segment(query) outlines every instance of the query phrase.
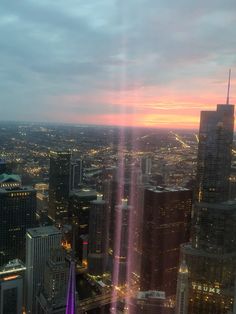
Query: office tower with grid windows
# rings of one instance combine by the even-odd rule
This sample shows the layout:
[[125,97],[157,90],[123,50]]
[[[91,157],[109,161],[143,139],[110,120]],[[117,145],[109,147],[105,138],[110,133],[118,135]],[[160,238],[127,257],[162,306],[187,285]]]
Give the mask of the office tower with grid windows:
[[50,257],[52,249],[60,249],[62,240],[62,235],[61,231],[54,226],[49,226],[45,227],[40,227],[36,228],[28,229],[26,235],[26,300],[26,314],[32,314],[36,313],[36,298],[43,287],[44,283],[44,273],[46,268],[46,264]]
[[70,152],[56,151],[58,152],[52,151],[50,153],[50,160],[49,183],[49,215],[52,220],[57,223],[61,223],[66,222],[68,218],[69,198],[70,184],[70,166],[71,156]]

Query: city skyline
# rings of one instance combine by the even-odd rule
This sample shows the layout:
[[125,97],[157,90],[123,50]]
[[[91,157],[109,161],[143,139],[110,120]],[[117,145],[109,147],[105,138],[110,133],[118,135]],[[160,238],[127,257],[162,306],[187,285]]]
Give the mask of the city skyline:
[[1,73],[1,120],[8,121],[59,122],[64,123],[129,126],[142,126],[164,128],[198,128],[200,110],[213,110],[216,103],[224,104],[226,99],[228,68],[232,68],[232,89],[230,103],[235,103],[234,91],[235,81],[234,77],[236,60],[234,52],[236,47],[234,22],[236,5],[233,0],[225,2],[211,0],[206,3],[190,3],[184,0],[177,4],[163,1],[143,0],[120,3],[116,1],[77,1],[71,0],[69,4],[63,0],[55,2],[46,0],[40,1],[9,2],[5,0],[1,2],[0,25],[2,36],[0,55],[2,60]]

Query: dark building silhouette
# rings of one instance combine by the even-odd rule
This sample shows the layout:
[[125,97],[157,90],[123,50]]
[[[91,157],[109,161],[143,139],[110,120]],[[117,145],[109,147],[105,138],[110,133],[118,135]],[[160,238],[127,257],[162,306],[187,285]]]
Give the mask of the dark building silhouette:
[[229,180],[231,168],[231,156],[234,122],[234,105],[217,105],[217,111],[202,111],[201,114],[199,137],[198,155],[197,164],[197,193],[196,197],[197,201],[210,202],[216,203],[217,202],[226,201],[229,196]]
[[92,201],[90,210],[89,227],[89,237],[88,266],[88,272],[93,275],[101,275],[105,272],[107,268],[108,258],[108,241],[109,221],[109,217],[108,206],[107,202],[102,199],[102,195],[98,195],[97,200]]
[[84,161],[81,159],[77,159],[71,163],[71,190],[76,189],[78,189],[83,182],[84,174]]
[[189,241],[190,231],[190,225],[192,202],[192,191],[183,188],[173,189],[154,187],[145,190],[144,195],[143,225],[142,240],[142,258],[141,262],[140,291],[156,290],[164,292],[166,297],[174,296],[176,292],[177,281],[177,277],[179,262],[180,245]]
[[65,259],[65,252],[61,247],[56,249],[52,249],[50,256],[47,262],[45,267],[44,278],[44,284],[39,295],[37,297],[37,314],[65,314],[66,304],[66,296],[68,280],[69,267],[69,263]]
[[88,235],[89,231],[89,216],[90,210],[92,206],[91,201],[96,200],[97,198],[97,191],[93,189],[84,187],[83,189],[75,190],[71,191],[70,196],[70,219],[73,226],[74,233],[75,239],[75,249],[74,247],[76,257],[82,257],[83,246],[84,240],[81,240],[81,236]]
[[23,283],[25,267],[23,263],[20,260],[16,259],[10,261],[1,268],[0,269],[0,314],[22,314],[23,306]]
[[70,185],[70,166],[71,154],[68,152],[58,152],[50,151],[50,162],[49,185],[49,215],[51,219],[57,223],[65,222],[68,218],[69,197]]
[[14,176],[10,175],[8,180],[2,181],[2,185],[8,186],[4,188],[0,186],[0,265],[1,265],[7,262],[11,259],[20,258],[21,260],[25,260],[25,240],[26,228],[36,227],[36,191],[31,188],[22,187],[17,179],[18,176]]

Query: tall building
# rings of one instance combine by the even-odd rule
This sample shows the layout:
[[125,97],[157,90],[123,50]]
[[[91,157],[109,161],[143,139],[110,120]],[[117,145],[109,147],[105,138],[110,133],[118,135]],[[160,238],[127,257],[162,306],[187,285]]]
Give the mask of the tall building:
[[185,261],[183,260],[180,266],[178,274],[177,287],[177,295],[176,310],[176,314],[188,314],[188,289],[189,291],[188,283],[188,279],[189,273],[188,268]]
[[141,166],[142,174],[147,175],[151,175],[152,165],[152,161],[151,156],[143,156],[145,157],[141,158]]
[[234,123],[234,106],[228,104],[224,105],[217,105],[217,111],[202,111],[201,114],[199,136],[199,140],[197,166],[197,193],[196,198],[198,202],[211,202],[215,203],[228,200],[229,194],[229,180],[231,168],[231,157]]
[[233,307],[234,295],[236,260],[236,237],[235,233],[236,219],[236,201],[228,201],[229,195],[229,184],[234,121],[234,106],[229,104],[227,99],[227,105],[217,105],[217,110],[212,112],[203,112],[201,116],[199,136],[199,143],[197,183],[197,195],[193,213],[193,222],[192,239],[191,243],[183,246],[181,251],[182,259],[186,261],[189,273],[188,276],[188,314],[221,314],[232,313]]
[[23,308],[23,282],[25,267],[23,263],[19,260],[12,260],[7,264],[0,268],[0,314],[22,314]]
[[142,256],[141,263],[140,290],[145,291],[154,290],[163,291],[167,297],[171,297],[175,296],[176,290],[179,261],[180,245],[189,241],[190,231],[190,224],[192,204],[192,193],[189,189],[180,188],[172,189],[155,187],[145,189],[144,198],[143,227],[142,238]]
[[36,191],[33,189],[20,186],[18,176],[9,175],[9,179],[5,174],[5,180],[0,182],[2,186],[0,189],[0,265],[1,265],[7,262],[11,259],[19,258],[23,260],[25,259],[25,240],[26,228],[36,227]]
[[75,161],[71,163],[71,189],[78,189],[81,184],[82,184],[84,175],[84,161],[81,159],[76,159]]
[[44,273],[46,266],[46,264],[49,259],[52,249],[57,249],[61,248],[62,234],[60,230],[53,226],[46,226],[48,227],[43,227],[28,229],[26,235],[26,294],[26,308],[27,314],[31,313],[32,314],[36,313],[36,298],[42,288],[44,284],[43,277],[44,279]]
[[88,272],[93,275],[102,275],[105,271],[107,267],[108,257],[108,245],[109,217],[108,206],[107,202],[102,199],[102,195],[98,195],[97,200],[92,201],[91,204],[89,226],[89,241],[88,264]]
[[62,247],[58,249],[52,249],[49,259],[46,264],[44,275],[44,282],[43,287],[40,293],[37,297],[37,314],[64,314],[66,307],[66,294],[67,288],[69,267],[69,263],[65,259],[65,253]]
[[51,219],[57,223],[61,223],[66,220],[67,220],[68,216],[69,199],[70,183],[70,166],[71,154],[68,152],[64,152],[58,151],[60,152],[50,151],[50,161],[49,184],[49,215]]
[[[71,191],[70,196],[70,212],[71,220],[73,227],[75,239],[75,249],[74,247],[76,257],[81,256],[83,249],[83,241],[81,241],[81,236],[87,236],[89,232],[89,216],[90,210],[92,206],[91,201],[96,200],[98,194],[96,190],[89,188],[82,188],[84,189],[75,190]],[[85,242],[89,242],[86,239]]]

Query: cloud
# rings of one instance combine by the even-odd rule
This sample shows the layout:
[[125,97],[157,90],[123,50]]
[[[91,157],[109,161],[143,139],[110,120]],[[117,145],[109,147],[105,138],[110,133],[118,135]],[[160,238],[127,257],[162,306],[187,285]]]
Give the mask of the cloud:
[[[190,108],[186,105],[191,102],[194,116],[210,100],[210,105],[225,95],[225,86],[220,82],[227,77],[227,68],[236,66],[235,17],[236,4],[234,0],[223,1],[219,0],[200,1],[146,0],[67,0],[11,0],[2,0],[0,6],[0,30],[1,34],[0,49],[0,102],[3,106],[1,119],[27,119],[36,120],[49,119],[60,110],[62,118],[64,112],[78,113],[83,117],[90,114],[92,120],[96,121],[96,116],[107,113],[117,115],[121,112],[131,114],[137,111],[152,110],[154,104],[158,104],[156,109],[167,111],[182,108]],[[70,101],[76,95],[76,101]]]

